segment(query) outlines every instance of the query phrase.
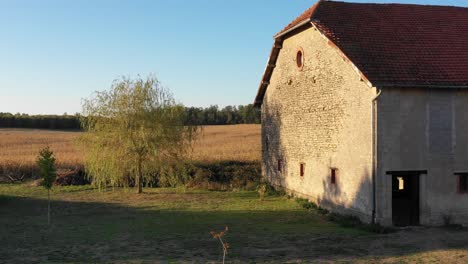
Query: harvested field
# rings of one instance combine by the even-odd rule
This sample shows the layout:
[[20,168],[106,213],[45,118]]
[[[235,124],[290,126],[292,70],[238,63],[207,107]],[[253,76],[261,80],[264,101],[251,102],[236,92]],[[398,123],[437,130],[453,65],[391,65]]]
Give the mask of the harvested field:
[[[8,175],[14,178],[20,178],[25,175],[29,177],[35,173],[35,161],[39,150],[48,145],[56,154],[58,166],[60,168],[74,169],[82,165],[82,156],[76,142],[81,132],[41,130],[33,129],[0,129],[0,181]],[[224,126],[207,126],[203,128],[199,138],[194,145],[193,154],[193,160],[205,163],[223,161],[250,162],[258,162],[260,159],[260,125],[228,125]]]
[[4,165],[34,165],[38,154],[39,150],[47,146],[50,146],[57,158],[58,165],[73,165],[82,163],[82,156],[75,143],[76,138],[79,136],[80,132],[58,131],[30,129],[0,129],[0,164]]
[[243,162],[259,161],[261,156],[261,136],[260,125],[231,125],[229,126],[207,126],[203,128],[201,136],[194,146],[194,159],[201,161],[245,161]]

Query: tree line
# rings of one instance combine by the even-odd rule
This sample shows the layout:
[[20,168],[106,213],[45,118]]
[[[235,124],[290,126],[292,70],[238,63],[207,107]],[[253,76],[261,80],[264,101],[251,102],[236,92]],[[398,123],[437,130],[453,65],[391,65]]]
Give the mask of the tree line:
[[73,130],[80,129],[80,114],[70,115],[66,114],[60,115],[32,115],[24,114],[16,113],[18,114],[6,113],[0,112],[0,128],[25,128],[48,129],[69,130]]
[[256,108],[251,104],[248,105],[230,106],[223,107],[225,108],[219,108],[216,104],[206,108],[188,107],[185,110],[185,123],[188,125],[218,125],[241,124],[259,124],[261,119],[260,110]]
[[[200,107],[185,107],[184,122],[187,125],[218,125],[241,124],[260,124],[260,110],[251,104],[248,105],[228,106],[221,108],[216,105],[204,108]],[[77,130],[81,129],[80,121],[81,115],[77,113],[73,115],[66,114],[60,115],[32,115],[16,113],[16,114],[0,112],[0,128],[25,128],[46,129],[69,130]]]

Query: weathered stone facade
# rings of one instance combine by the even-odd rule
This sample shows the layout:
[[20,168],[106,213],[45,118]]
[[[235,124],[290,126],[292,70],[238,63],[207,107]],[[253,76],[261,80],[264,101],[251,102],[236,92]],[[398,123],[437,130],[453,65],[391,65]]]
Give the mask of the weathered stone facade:
[[413,225],[468,224],[468,55],[467,48],[468,9],[459,7],[396,4],[366,4],[337,1],[318,1],[277,34],[254,104],[262,107],[263,174],[271,183],[299,196],[306,197],[324,207],[338,212],[355,214],[367,222],[375,221],[382,224],[402,226]]
[[385,172],[390,171],[404,171],[427,170],[427,174],[420,177],[420,223],[427,225],[442,225],[445,217],[450,217],[453,223],[468,225],[468,194],[459,194],[456,172],[468,172],[468,90],[462,89],[399,88],[383,89],[378,101],[378,141],[377,216],[380,222],[387,224],[392,224],[392,186],[391,179]]
[[[266,178],[274,184],[281,186],[300,195],[305,196],[325,207],[338,209],[357,214],[367,221],[370,221],[372,190],[371,182],[372,162],[372,100],[376,93],[376,89],[371,88],[361,80],[350,62],[345,60],[336,49],[330,47],[320,33],[312,27],[302,32],[284,40],[278,59],[262,104],[263,171]],[[304,52],[304,65],[302,69],[298,68],[295,61],[299,48]],[[337,168],[337,184],[330,184],[331,168]],[[283,160],[284,171],[280,173],[277,166],[278,160]],[[300,176],[300,163],[305,164],[305,176]]]
[[[322,206],[339,212],[355,214],[368,223],[372,220],[373,202],[372,174],[373,170],[373,158],[375,153],[376,221],[386,225],[392,225],[392,179],[388,171],[428,171],[420,177],[420,223],[430,225],[442,224],[444,217],[449,216],[452,222],[468,225],[468,194],[458,194],[456,172],[468,172],[468,91],[452,89],[400,88],[384,88],[372,87],[362,80],[353,64],[348,60],[314,28],[310,28],[284,39],[278,58],[262,103],[262,137],[263,173],[268,181],[297,195],[308,198]],[[303,49],[303,68],[298,67],[295,60],[298,49]],[[336,184],[331,183],[331,169],[337,169]],[[300,176],[300,165],[304,164],[305,174]],[[283,166],[280,173],[278,165]]]

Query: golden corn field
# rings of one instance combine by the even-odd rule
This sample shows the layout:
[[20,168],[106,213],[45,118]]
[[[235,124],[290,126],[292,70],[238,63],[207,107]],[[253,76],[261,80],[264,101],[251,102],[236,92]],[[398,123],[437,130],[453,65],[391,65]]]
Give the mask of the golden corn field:
[[199,139],[195,142],[193,154],[195,160],[208,161],[233,160],[234,161],[259,161],[261,153],[260,125],[254,125],[236,125],[208,126],[204,127]]
[[[35,165],[36,158],[39,150],[48,145],[54,152],[56,156],[58,167],[73,168],[82,165],[82,155],[76,142],[81,132],[56,131],[31,129],[0,129],[0,173],[6,173],[15,174],[15,171],[24,171],[31,170]],[[201,161],[220,161],[224,160],[245,161],[258,161],[260,158],[260,125],[227,125],[225,126],[207,126],[203,128],[201,133],[194,145],[193,152],[193,159]]]

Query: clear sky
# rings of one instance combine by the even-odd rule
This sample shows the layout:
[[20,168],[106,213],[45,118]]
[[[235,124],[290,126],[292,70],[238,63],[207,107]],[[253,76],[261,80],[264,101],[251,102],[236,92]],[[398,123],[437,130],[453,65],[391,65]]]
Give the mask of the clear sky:
[[[153,73],[173,92],[178,101],[188,106],[233,105],[252,103],[273,42],[272,36],[316,1],[309,0],[104,0],[0,0],[0,112],[19,112],[33,114],[56,113],[56,114],[81,112],[81,98],[88,97],[95,91],[109,88],[113,80],[123,75],[133,77],[139,74],[143,76]],[[363,1],[355,0],[351,2],[390,2],[468,6],[468,1],[458,0],[446,1],[425,0]]]

